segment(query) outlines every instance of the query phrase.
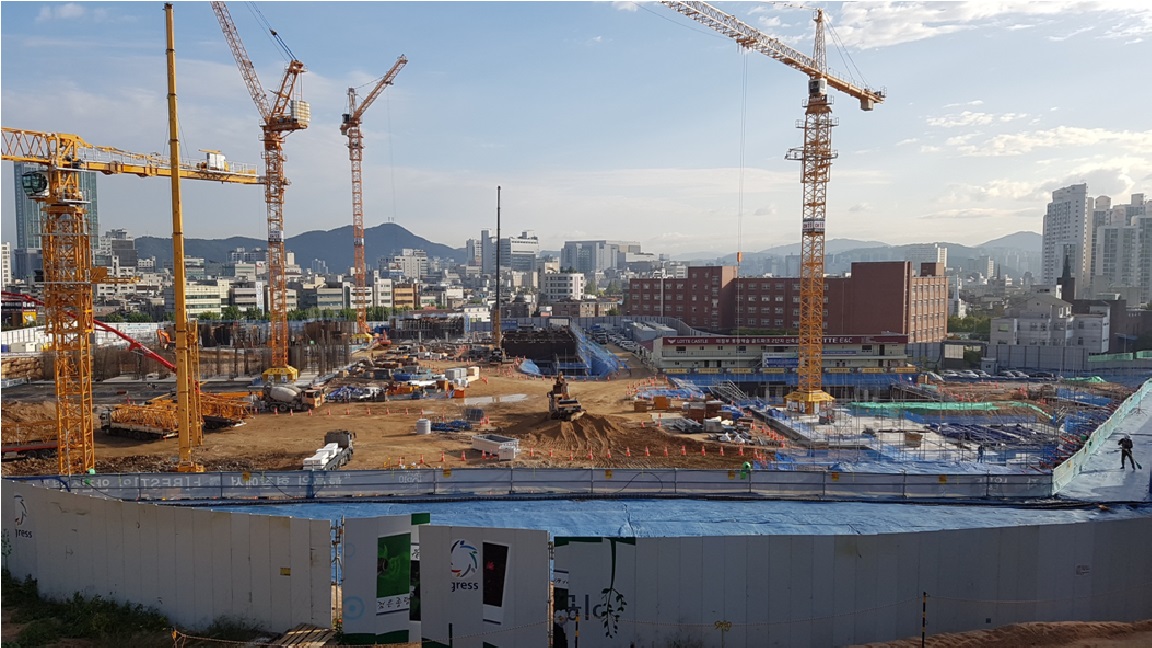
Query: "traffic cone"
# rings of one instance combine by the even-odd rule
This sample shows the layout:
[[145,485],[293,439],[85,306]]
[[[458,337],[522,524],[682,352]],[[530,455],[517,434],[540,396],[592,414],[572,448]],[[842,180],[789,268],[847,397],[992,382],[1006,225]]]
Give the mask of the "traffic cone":
[[720,454],[721,456],[725,456],[724,447],[722,446],[720,446]]
[[550,447],[549,452],[549,458],[553,458],[553,451]]
[[645,450],[645,456],[647,457],[651,456],[649,450],[649,449],[646,445]]
[[423,454],[421,454],[420,459],[420,465],[424,465],[425,463]]
[[535,454],[534,455],[535,450],[534,447],[532,448],[530,448],[530,458],[534,458]]
[[309,409],[311,410],[308,410],[308,415],[311,416],[313,415],[313,410]]
[[371,415],[370,408],[366,406],[365,409],[366,415]]
[[706,456],[706,448],[703,444],[701,447],[701,456]]
[[682,450],[681,455],[683,456],[687,456],[686,445],[682,445]]
[[274,415],[278,415],[278,409],[274,409],[272,410]]
[[442,449],[440,461],[443,464],[445,461],[445,457],[444,452]]
[[462,462],[467,462],[466,453],[466,451],[462,450],[460,458]]
[[350,414],[350,409],[346,407],[345,416],[349,416]]
[[630,448],[628,447],[626,447],[626,455],[627,457],[631,457]]
[[574,451],[570,450],[570,455],[569,460],[570,462],[574,461]]
[[588,453],[588,458],[589,460],[593,460],[593,453],[591,449],[590,449]]
[[329,409],[325,411],[327,416],[331,416],[333,410]]
[[607,459],[611,459],[612,458],[610,449],[607,449],[606,452],[606,457]]
[[294,415],[294,410],[290,409],[289,412],[290,417]]
[[738,455],[742,457],[745,456],[744,453],[743,446],[739,446],[738,449]]
[[667,457],[669,456],[668,446],[664,446],[664,456]]

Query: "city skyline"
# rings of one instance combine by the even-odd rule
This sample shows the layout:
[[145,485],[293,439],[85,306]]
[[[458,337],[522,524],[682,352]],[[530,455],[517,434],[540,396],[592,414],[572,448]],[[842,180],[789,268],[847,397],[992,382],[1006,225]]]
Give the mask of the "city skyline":
[[[458,248],[479,229],[495,227],[495,185],[504,186],[504,230],[537,230],[543,249],[560,249],[564,240],[637,240],[644,250],[672,254],[753,251],[800,240],[800,168],[783,154],[799,144],[805,77],[759,54],[741,54],[734,43],[659,5],[627,3],[264,3],[232,12],[266,90],[279,83],[283,55],[258,26],[263,15],[310,70],[303,76],[304,98],[312,103],[313,125],[287,139],[286,236],[349,225],[351,218],[347,148],[338,130],[348,87],[368,84],[404,53],[411,61],[365,118],[365,226],[392,220],[422,237]],[[945,240],[970,245],[1022,230],[1040,232],[1052,190],[1079,182],[1119,203],[1150,186],[1152,132],[1140,108],[1152,95],[1138,72],[1151,57],[1152,11],[1126,3],[1051,3],[830,3],[829,64],[839,74],[852,62],[870,85],[887,88],[889,100],[865,114],[846,96],[836,96],[833,146],[840,151],[829,188],[829,238],[881,239],[893,244]],[[2,88],[5,126],[80,134],[91,143],[144,152],[166,150],[163,16],[158,3],[3,3]],[[176,4],[178,85],[184,150],[219,149],[235,162],[259,163],[258,118],[207,2]],[[184,191],[186,234],[192,238],[265,237],[263,192],[252,188],[187,182]],[[170,236],[166,182],[108,175],[101,179],[101,228],[127,228],[137,236]],[[718,7],[804,51],[811,51],[811,12],[759,3],[718,3]],[[3,240],[15,243],[13,186],[3,182]]]

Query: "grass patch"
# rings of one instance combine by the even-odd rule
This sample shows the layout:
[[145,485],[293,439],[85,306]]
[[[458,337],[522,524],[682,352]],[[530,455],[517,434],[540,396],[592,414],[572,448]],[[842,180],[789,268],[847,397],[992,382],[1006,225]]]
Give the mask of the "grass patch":
[[4,591],[3,606],[14,609],[11,621],[26,624],[19,635],[18,644],[21,648],[45,645],[65,639],[88,639],[99,645],[120,647],[154,645],[158,636],[166,636],[170,624],[165,616],[150,608],[117,603],[98,596],[87,598],[77,593],[61,602],[40,597],[36,582],[29,578],[19,582],[5,569],[0,576],[0,585]]

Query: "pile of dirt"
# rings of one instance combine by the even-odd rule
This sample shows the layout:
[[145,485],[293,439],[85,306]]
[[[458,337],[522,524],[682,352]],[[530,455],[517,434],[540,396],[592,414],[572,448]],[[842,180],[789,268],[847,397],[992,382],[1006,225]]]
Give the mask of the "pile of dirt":
[[[298,454],[281,451],[256,453],[243,457],[195,458],[209,472],[247,472],[298,470],[300,466],[300,458]],[[96,471],[102,474],[156,472],[175,472],[178,464],[178,459],[172,456],[150,455],[99,458],[96,463]],[[47,475],[56,474],[58,467],[57,458],[29,458],[3,463],[3,473],[4,477]]]
[[0,411],[0,420],[4,424],[10,424],[33,423],[54,421],[56,413],[54,401],[43,401],[39,402],[7,402]]

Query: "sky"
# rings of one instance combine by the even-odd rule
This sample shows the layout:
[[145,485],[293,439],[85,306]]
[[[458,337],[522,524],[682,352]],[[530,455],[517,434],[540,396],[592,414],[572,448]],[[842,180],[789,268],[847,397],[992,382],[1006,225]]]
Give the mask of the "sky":
[[[807,77],[760,53],[742,52],[733,41],[659,4],[626,2],[259,2],[228,5],[265,90],[278,87],[287,57],[267,31],[270,25],[305,67],[301,97],[312,104],[312,124],[287,138],[285,235],[351,223],[350,162],[339,126],[350,86],[365,94],[403,53],[410,62],[363,118],[365,226],[392,221],[425,238],[456,247],[496,224],[497,186],[502,186],[501,217],[504,236],[531,229],[546,249],[558,250],[566,239],[638,240],[645,251],[680,255],[752,252],[800,239],[800,163],[784,159],[788,149],[800,146]],[[833,74],[886,91],[888,100],[865,113],[851,97],[834,93],[834,161],[828,192],[827,236],[896,243],[943,241],[972,245],[1021,230],[1039,231],[1051,190],[1077,182],[1122,204],[1133,193],[1152,193],[1152,7],[1144,2],[1053,2],[825,2],[813,4],[829,12],[828,61]],[[80,134],[90,144],[146,153],[167,151],[164,13],[161,2],[6,2],[0,3],[0,120],[7,127]],[[260,165],[259,118],[208,2],[175,3],[178,100],[183,152],[218,148],[234,161]],[[266,236],[263,192],[259,187],[185,181],[182,186],[187,237]],[[109,176],[99,179],[100,229],[128,228],[134,236],[171,236],[168,181]],[[796,3],[721,2],[715,6],[807,53],[813,48],[813,11]],[[15,242],[13,170],[7,161],[0,170],[3,241]]]

